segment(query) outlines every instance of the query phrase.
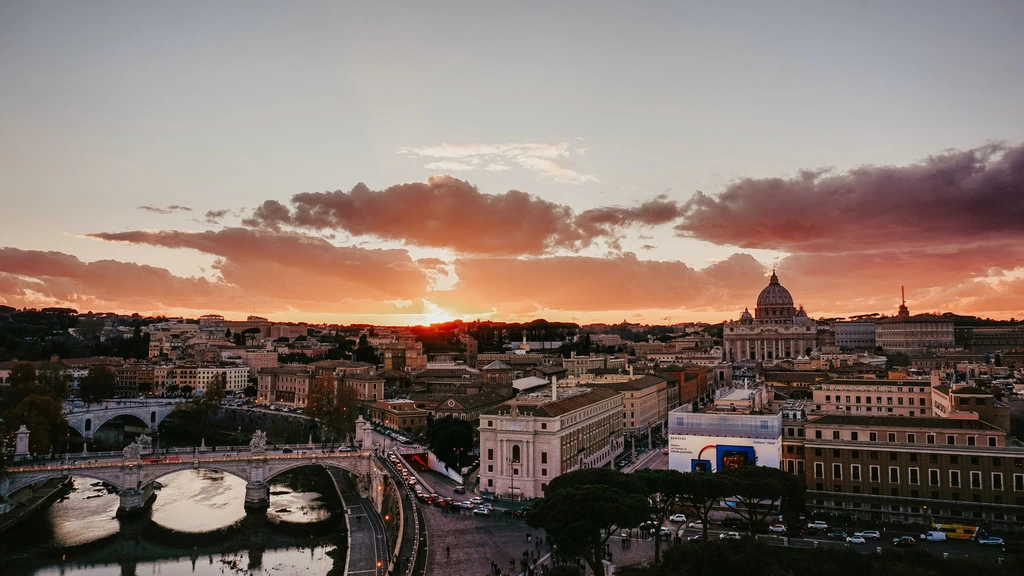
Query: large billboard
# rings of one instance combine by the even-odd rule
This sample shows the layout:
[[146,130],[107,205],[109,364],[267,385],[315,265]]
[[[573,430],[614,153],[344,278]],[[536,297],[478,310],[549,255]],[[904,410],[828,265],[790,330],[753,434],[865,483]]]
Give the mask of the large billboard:
[[669,468],[683,472],[698,471],[714,472],[746,465],[756,465],[779,468],[781,455],[781,439],[766,439],[714,436],[682,435],[669,435]]

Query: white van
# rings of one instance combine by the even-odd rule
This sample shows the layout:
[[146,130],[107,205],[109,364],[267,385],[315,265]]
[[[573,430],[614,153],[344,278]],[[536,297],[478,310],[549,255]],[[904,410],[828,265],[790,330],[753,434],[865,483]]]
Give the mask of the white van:
[[920,535],[920,539],[924,541],[943,542],[947,540],[946,534],[940,531],[929,531]]

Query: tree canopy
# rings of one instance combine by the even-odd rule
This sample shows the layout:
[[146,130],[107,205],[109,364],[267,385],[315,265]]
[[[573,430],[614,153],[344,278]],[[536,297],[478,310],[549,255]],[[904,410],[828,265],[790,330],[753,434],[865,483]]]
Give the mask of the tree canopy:
[[452,468],[456,467],[461,463],[468,463],[470,459],[466,457],[469,451],[475,446],[473,425],[468,421],[455,418],[451,416],[446,416],[432,421],[428,427],[426,435],[427,443],[436,456]]
[[87,402],[98,402],[104,399],[111,398],[114,393],[116,378],[115,370],[111,367],[106,365],[95,365],[90,367],[86,376],[81,379],[79,386],[79,394],[82,399]]

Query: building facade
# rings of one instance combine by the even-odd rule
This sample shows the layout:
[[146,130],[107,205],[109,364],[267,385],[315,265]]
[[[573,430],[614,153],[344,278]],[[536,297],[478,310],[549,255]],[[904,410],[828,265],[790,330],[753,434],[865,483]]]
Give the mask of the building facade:
[[762,361],[805,356],[819,346],[817,324],[807,316],[802,307],[796,308],[792,297],[788,290],[780,284],[777,275],[773,272],[768,286],[763,289],[757,298],[757,306],[753,315],[746,308],[738,321],[727,322],[723,327],[723,336],[725,347],[725,359],[731,362],[746,360]]
[[479,422],[480,452],[480,489],[501,497],[534,498],[542,497],[550,479],[575,469],[607,466],[623,448],[623,396],[608,388],[578,388],[565,390],[562,398],[556,384],[552,397],[534,399],[514,400],[482,413]]
[[832,325],[835,346],[843,350],[874,350],[876,345],[876,326],[874,321],[849,321],[847,322],[834,322]]
[[276,367],[262,369],[257,376],[257,403],[266,405],[281,404],[296,407],[305,407],[307,403],[309,394],[316,380],[316,371],[312,366],[298,365],[284,365]]

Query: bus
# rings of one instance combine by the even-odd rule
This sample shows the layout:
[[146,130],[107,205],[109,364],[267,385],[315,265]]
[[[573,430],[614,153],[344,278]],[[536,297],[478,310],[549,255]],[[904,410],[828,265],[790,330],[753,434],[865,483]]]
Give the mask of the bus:
[[930,531],[941,532],[945,534],[947,539],[968,540],[974,540],[979,532],[979,528],[976,526],[961,524],[938,524],[932,523],[929,528]]

